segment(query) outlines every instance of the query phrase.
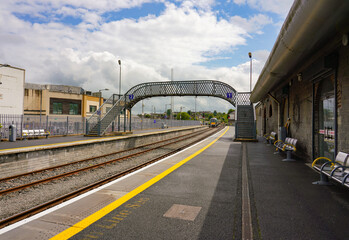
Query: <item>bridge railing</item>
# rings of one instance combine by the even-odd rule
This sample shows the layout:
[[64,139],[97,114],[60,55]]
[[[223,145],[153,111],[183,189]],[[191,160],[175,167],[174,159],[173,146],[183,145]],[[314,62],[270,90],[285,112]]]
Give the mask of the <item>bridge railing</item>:
[[119,97],[119,95],[115,94],[114,94],[111,96],[106,100],[104,102],[86,121],[86,134],[87,134],[98,124],[100,124],[100,122],[108,113],[108,112],[112,110],[114,105],[120,100]]
[[236,105],[251,105],[250,97],[251,93],[252,92],[238,92],[236,98]]

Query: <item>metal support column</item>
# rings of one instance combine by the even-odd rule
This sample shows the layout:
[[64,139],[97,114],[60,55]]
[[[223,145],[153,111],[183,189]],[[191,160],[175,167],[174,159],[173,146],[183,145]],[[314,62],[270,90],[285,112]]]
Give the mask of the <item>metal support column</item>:
[[124,132],[126,132],[126,113],[127,109],[125,107],[124,109]]
[[132,127],[131,128],[132,119],[131,115],[132,117],[131,112],[131,107],[129,110],[129,118],[130,116],[129,123],[129,130],[131,133]]

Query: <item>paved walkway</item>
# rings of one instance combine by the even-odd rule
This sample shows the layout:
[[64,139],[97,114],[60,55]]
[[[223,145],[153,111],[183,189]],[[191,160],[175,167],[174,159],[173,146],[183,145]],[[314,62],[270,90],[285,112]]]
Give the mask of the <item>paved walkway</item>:
[[[318,180],[319,174],[302,161],[282,162],[283,155],[274,155],[274,148],[261,142],[253,143],[237,143],[232,141],[233,127],[209,148],[205,147],[214,137],[163,162],[122,180],[98,192],[90,203],[87,198],[68,206],[69,209],[58,210],[19,228],[0,235],[0,239],[10,239],[15,236],[19,239],[31,239],[29,235],[43,240],[45,236],[54,236],[70,228],[74,233],[71,239],[284,239],[299,239],[334,240],[349,239],[349,189],[336,184],[332,186],[312,185],[312,182]],[[92,215],[86,213],[87,209],[105,209],[105,204],[113,202],[116,207],[107,214],[100,216],[98,211]],[[183,165],[169,172],[165,171],[183,160]],[[82,226],[82,221],[90,221],[91,225]],[[109,198],[107,203],[103,196]],[[57,235],[58,239],[65,234]],[[75,222],[82,220],[80,225]],[[85,208],[80,212],[79,207]]]
[[[99,139],[101,137],[86,137],[82,135],[79,135],[75,136],[64,136],[56,137],[52,136],[47,139],[46,138],[34,139],[22,140],[18,140],[15,142],[4,141],[0,142],[0,150],[8,149],[25,147],[42,145],[60,143],[71,142],[85,140],[95,139]],[[138,134],[150,132],[155,132],[171,130],[176,129],[186,128],[189,126],[184,126],[186,127],[176,127],[164,129],[155,129],[137,130],[133,131],[133,134]]]

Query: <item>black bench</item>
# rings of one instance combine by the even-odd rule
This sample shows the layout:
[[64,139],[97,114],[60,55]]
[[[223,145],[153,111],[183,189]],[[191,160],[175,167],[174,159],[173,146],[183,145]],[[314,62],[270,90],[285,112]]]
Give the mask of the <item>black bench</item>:
[[320,157],[315,159],[312,164],[312,167],[316,170],[320,172],[320,180],[315,182],[313,182],[313,184],[324,185],[331,185],[330,181],[329,183],[329,178],[334,180],[338,182],[344,186],[349,187],[349,154],[342,152],[338,152],[338,153],[334,161],[328,158],[324,157]]

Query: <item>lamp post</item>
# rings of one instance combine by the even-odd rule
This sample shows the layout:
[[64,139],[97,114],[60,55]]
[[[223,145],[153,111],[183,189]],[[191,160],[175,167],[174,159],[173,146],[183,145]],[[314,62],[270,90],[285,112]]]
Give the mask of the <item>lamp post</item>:
[[106,91],[110,90],[106,88],[104,89],[97,90],[99,91],[99,108],[100,108],[102,104],[101,100],[102,96],[102,91]]
[[[165,114],[167,117],[167,106],[170,105],[171,106],[173,104],[165,104]],[[171,112],[172,112],[172,111],[171,110]]]
[[180,114],[179,112],[180,116],[180,120],[181,120],[181,116],[182,108],[186,108],[183,106],[181,106],[180,109]]
[[252,92],[252,53],[250,52],[248,53],[250,60],[250,92]]
[[197,96],[195,96],[195,112],[194,119],[196,122],[196,115],[197,109],[196,106],[197,108],[196,104]]
[[99,123],[98,130],[98,135],[100,135],[101,121],[101,117],[102,111],[101,104],[102,106],[101,101],[102,91],[106,91],[110,90],[106,88],[104,89],[97,90],[99,91],[99,114],[97,111],[98,117],[98,122],[99,120],[98,125]]
[[[119,69],[119,100],[121,97],[121,61],[119,58],[118,62],[120,71]],[[118,116],[118,130],[120,133],[120,119],[121,111]],[[126,112],[126,109],[125,110]]]

